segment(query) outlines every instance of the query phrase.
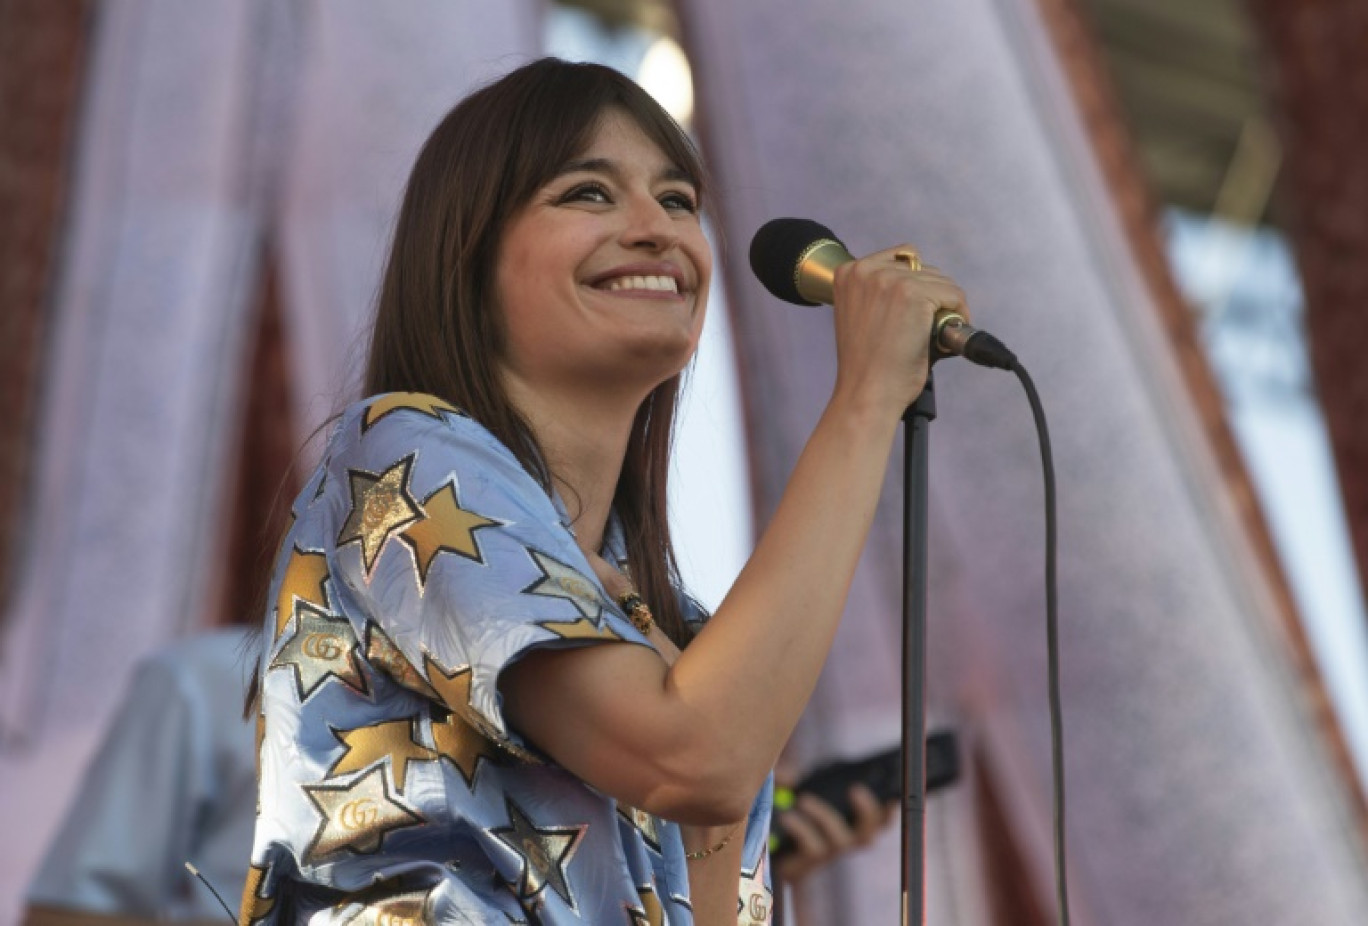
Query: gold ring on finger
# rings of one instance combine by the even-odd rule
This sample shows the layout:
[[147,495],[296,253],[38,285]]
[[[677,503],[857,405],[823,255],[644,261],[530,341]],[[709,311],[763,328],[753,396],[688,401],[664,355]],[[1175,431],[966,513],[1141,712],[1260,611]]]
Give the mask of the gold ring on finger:
[[899,250],[893,256],[893,260],[903,263],[912,271],[920,271],[923,267],[919,256],[916,251],[908,250]]

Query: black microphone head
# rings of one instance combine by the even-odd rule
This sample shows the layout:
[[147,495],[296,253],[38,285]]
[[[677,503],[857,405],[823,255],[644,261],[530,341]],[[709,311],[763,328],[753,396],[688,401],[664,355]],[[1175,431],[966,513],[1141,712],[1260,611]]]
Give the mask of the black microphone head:
[[798,290],[796,273],[800,259],[813,243],[823,239],[839,241],[831,230],[816,221],[798,218],[776,218],[763,225],[753,236],[749,254],[750,264],[754,274],[771,294],[782,300],[805,306],[813,306],[818,304],[803,297]]

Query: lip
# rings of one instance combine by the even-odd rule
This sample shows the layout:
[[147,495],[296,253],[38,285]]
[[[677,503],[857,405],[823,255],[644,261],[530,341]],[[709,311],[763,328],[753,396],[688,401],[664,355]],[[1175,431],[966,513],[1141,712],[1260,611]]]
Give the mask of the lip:
[[605,288],[605,284],[616,278],[627,276],[661,276],[673,278],[679,293],[670,293],[658,291],[632,290],[633,295],[648,292],[661,296],[667,296],[671,298],[679,298],[691,295],[694,289],[678,266],[668,262],[640,262],[615,267],[610,270],[594,276],[587,280],[586,284],[597,291],[607,293],[611,292]]

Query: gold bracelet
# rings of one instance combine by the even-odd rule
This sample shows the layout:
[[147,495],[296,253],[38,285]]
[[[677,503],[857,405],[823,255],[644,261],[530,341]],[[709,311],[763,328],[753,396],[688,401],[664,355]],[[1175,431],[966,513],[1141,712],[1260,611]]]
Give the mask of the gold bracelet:
[[740,828],[739,822],[721,842],[710,848],[693,852],[685,852],[685,858],[690,861],[695,861],[704,859],[724,849],[731,841]]

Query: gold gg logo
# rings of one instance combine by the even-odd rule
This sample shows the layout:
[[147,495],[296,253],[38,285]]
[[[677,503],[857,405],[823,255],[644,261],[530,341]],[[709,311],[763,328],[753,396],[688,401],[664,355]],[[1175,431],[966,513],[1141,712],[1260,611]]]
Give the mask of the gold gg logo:
[[578,597],[591,599],[595,597],[593,587],[586,581],[578,577],[571,576],[560,577],[559,583],[562,589],[569,593]]
[[339,817],[339,823],[345,829],[351,831],[363,829],[375,823],[379,815],[379,809],[374,800],[370,798],[359,798],[343,805]]
[[378,916],[376,922],[381,926],[420,926],[419,920],[413,917],[398,914],[386,911],[382,911]]
[[763,923],[768,921],[769,907],[769,903],[761,893],[753,893],[749,900],[748,910],[751,917],[756,923]]
[[345,643],[339,636],[328,633],[317,632],[307,635],[302,645],[302,651],[309,657],[324,660],[335,660],[345,649]]

